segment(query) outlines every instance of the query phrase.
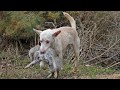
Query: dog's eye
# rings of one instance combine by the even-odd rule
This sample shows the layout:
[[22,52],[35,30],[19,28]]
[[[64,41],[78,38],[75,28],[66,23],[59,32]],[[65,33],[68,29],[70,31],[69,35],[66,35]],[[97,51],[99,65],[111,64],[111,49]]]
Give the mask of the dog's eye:
[[48,44],[49,42],[47,39],[46,43]]

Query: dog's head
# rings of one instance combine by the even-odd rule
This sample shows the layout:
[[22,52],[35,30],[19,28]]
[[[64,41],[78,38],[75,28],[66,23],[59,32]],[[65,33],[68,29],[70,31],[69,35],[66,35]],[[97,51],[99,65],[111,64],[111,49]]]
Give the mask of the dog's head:
[[34,29],[33,30],[39,35],[40,39],[40,44],[41,42],[40,50],[41,54],[43,54],[47,51],[48,47],[49,49],[50,47],[54,41],[55,38],[59,35],[61,31],[59,30],[54,31],[50,29],[44,30],[45,31],[41,31]]

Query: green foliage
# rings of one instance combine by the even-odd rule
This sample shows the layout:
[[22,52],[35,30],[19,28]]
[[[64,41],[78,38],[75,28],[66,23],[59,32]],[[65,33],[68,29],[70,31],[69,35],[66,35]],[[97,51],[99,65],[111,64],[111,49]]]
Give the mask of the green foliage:
[[59,14],[61,13],[53,12],[48,12],[48,19],[55,20],[59,18]]
[[[5,16],[2,16],[2,19],[0,21],[0,35],[3,35],[3,33],[6,37],[17,40],[20,39],[25,39],[30,38],[34,36],[34,33],[32,29],[37,25],[41,25],[46,21],[50,20],[55,21],[59,19],[60,21],[60,17],[61,13],[56,11],[3,11],[5,12],[0,12]],[[79,12],[76,12],[73,11],[69,14],[73,13],[71,14],[74,15]]]
[[4,28],[4,32],[6,36],[11,38],[14,39],[20,39],[29,38],[33,36],[34,34],[33,30],[32,29],[35,25],[39,24],[43,21],[42,20],[39,16],[40,15],[37,15],[33,12],[26,13],[23,11],[7,11],[5,12],[6,14],[7,19],[4,18],[0,23],[2,27],[1,26],[2,30],[1,28],[2,31]]

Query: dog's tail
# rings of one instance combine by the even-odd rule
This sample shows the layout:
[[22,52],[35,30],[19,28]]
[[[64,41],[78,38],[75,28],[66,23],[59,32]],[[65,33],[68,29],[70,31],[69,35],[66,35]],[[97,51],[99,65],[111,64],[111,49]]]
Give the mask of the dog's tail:
[[71,17],[68,13],[64,12],[63,11],[64,16],[69,20],[72,27],[72,28],[76,29],[76,23],[73,17]]

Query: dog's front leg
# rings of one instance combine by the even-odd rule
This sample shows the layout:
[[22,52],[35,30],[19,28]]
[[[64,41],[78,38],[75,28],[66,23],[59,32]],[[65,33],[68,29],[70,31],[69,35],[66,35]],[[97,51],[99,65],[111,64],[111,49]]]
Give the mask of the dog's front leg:
[[53,68],[54,74],[54,78],[58,78],[59,72],[59,67],[58,66],[59,64],[56,58],[54,58],[53,61]]

